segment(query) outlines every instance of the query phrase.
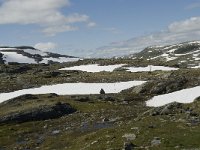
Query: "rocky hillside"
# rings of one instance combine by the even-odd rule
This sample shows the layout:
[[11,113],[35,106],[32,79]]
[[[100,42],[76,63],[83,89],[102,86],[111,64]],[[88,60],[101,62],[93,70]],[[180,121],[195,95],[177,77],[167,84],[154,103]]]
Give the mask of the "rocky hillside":
[[[0,150],[9,150],[13,149],[20,150],[30,150],[34,149],[43,150],[60,150],[64,149],[75,150],[101,150],[108,149],[123,150],[146,149],[151,150],[196,149],[200,149],[200,96],[199,92],[200,86],[200,75],[199,60],[200,42],[189,42],[180,44],[165,46],[149,47],[139,53],[124,57],[108,59],[86,59],[78,61],[63,63],[42,64],[49,60],[70,59],[78,59],[68,56],[44,52],[30,47],[1,47],[0,52],[0,128]],[[141,83],[128,86],[119,92],[116,92],[118,88],[122,87],[122,81],[126,86],[128,82]],[[95,90],[95,92],[87,92]]]
[[43,63],[47,64],[48,63],[60,62],[59,63],[65,62],[76,61],[80,59],[72,56],[57,54],[58,53],[44,52],[43,51],[27,46],[21,46],[19,47],[0,47],[0,63],[27,63],[32,64]]
[[132,55],[127,57],[134,59],[140,59],[160,61],[169,62],[173,62],[180,65],[187,65],[187,67],[192,68],[197,68],[199,67],[200,59],[200,41],[195,41],[193,42],[187,42],[178,44],[163,46],[154,46],[145,48],[144,50],[138,53]]
[[[66,83],[96,83],[100,82],[109,83],[113,82],[141,80],[146,82],[144,84],[124,90],[119,93],[110,93],[104,88],[104,92],[100,92],[101,88],[99,90],[99,94],[81,95],[61,95],[53,93],[39,94],[28,93],[0,103],[0,150],[10,150],[15,149],[23,150],[27,149],[50,150],[54,149],[59,150],[67,149],[72,150],[96,150],[112,149],[119,150],[123,149],[128,150],[141,149],[158,150],[167,149],[165,150],[182,149],[199,149],[200,145],[199,141],[200,137],[200,97],[198,97],[192,102],[187,104],[174,102],[160,107],[148,107],[145,102],[155,96],[160,96],[193,87],[200,86],[200,69],[182,68],[175,70],[168,71],[156,70],[158,71],[129,72],[122,69],[117,69],[111,72],[91,72],[71,70],[59,70],[60,68],[85,64],[97,63],[99,64],[110,65],[114,63],[119,64],[126,64],[129,66],[145,66],[146,62],[131,59],[113,60],[86,60],[61,64],[57,63],[52,65],[46,64],[34,64],[0,65],[0,96],[4,93],[8,93],[7,98],[14,91],[30,88],[37,88],[43,85],[50,85]],[[69,89],[59,88],[60,91],[71,91]],[[93,84],[90,89],[95,89]]]

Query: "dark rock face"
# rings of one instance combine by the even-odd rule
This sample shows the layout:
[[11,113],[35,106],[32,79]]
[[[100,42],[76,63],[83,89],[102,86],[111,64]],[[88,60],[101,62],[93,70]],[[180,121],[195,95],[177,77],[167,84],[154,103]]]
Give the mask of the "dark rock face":
[[160,82],[155,85],[151,90],[150,93],[153,94],[162,94],[169,93],[175,91],[182,89],[181,88],[187,81],[183,76],[182,78],[172,79],[170,81],[170,79],[163,82]]
[[174,78],[159,79],[155,81],[154,79],[154,81],[150,81],[142,85],[138,86],[133,89],[133,92],[139,94],[141,93],[146,94],[153,94],[157,95],[169,93],[183,89],[183,87],[187,84],[188,80],[184,77],[172,77]]
[[105,93],[104,89],[101,89],[100,92],[100,94],[105,94]]
[[151,113],[152,116],[163,115],[165,115],[174,114],[178,112],[182,109],[183,105],[183,104],[175,102],[173,103],[171,103],[166,105],[162,107],[154,108],[154,109]]
[[4,64],[3,55],[4,54],[0,53],[0,64]]
[[43,120],[58,118],[68,114],[74,113],[77,110],[70,105],[71,104],[65,103],[62,104],[62,103],[59,102],[54,105],[50,106],[41,106],[38,108],[34,108],[36,109],[29,110],[22,112],[15,113],[4,116],[0,118],[0,123],[18,122],[36,121]]
[[38,63],[43,60],[42,56],[38,54],[36,54],[32,56],[36,61]]

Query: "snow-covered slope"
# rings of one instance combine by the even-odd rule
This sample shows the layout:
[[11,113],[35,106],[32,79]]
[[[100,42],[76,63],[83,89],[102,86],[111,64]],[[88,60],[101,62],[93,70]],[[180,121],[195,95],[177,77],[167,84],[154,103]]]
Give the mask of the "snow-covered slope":
[[79,58],[71,57],[73,56],[62,55],[54,53],[48,52],[44,52],[40,50],[36,49],[32,47],[26,46],[22,46],[20,47],[0,47],[0,62],[8,63],[12,62],[23,63],[35,64],[39,63],[43,63],[60,62],[58,63],[66,62],[75,61],[79,60]]
[[175,64],[184,64],[190,68],[196,67],[199,66],[200,62],[200,41],[194,41],[192,42],[187,42],[178,44],[163,46],[154,46],[145,48],[144,50],[138,53],[127,56],[128,57],[134,59],[157,60],[167,62],[174,61],[177,63]]

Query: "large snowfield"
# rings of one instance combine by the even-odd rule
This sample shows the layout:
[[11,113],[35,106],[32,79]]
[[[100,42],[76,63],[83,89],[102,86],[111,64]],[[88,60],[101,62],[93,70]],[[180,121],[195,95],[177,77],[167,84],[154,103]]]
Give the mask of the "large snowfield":
[[36,64],[36,61],[34,59],[24,56],[21,54],[19,54],[15,52],[2,52],[0,53],[4,54],[3,59],[4,59],[6,63],[11,62],[26,63],[32,64]]
[[146,103],[147,106],[154,107],[159,107],[173,102],[186,103],[190,103],[194,101],[194,100],[200,96],[200,86],[195,87],[181,90],[179,91],[173,92],[168,94],[160,95],[154,97],[148,101]]
[[115,70],[113,69],[119,68],[125,65],[123,64],[110,65],[106,66],[100,66],[97,64],[90,64],[86,65],[83,65],[71,67],[64,68],[58,69],[61,70],[76,70],[88,72],[92,72],[92,73],[104,71],[111,72]]
[[[120,64],[104,66],[100,66],[97,64],[90,64],[86,65],[83,65],[71,67],[62,68],[58,70],[76,70],[90,72],[98,72],[105,71],[110,72],[115,71],[113,70],[124,66],[127,64]],[[178,70],[178,68],[169,67],[161,66],[150,66],[150,65],[146,67],[124,67],[125,69],[129,69],[126,71],[135,72],[141,72],[154,71],[158,70],[167,71]]]
[[39,87],[40,88],[25,89],[12,92],[8,93],[1,93],[0,96],[0,103],[19,96],[27,94],[40,94],[55,93],[59,95],[78,95],[95,94],[99,94],[99,93],[102,87],[106,93],[118,93],[123,90],[145,83],[145,81],[130,81],[126,82],[108,83],[68,83],[52,85]]

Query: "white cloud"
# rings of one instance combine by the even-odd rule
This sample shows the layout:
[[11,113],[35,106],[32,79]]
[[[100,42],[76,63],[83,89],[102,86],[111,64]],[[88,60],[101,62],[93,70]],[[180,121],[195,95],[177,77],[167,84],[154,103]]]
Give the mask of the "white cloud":
[[193,17],[189,19],[183,21],[175,22],[169,25],[169,32],[175,33],[180,32],[180,33],[183,32],[198,31],[196,30],[200,31],[200,17]]
[[[43,32],[47,34],[48,35],[54,35],[59,32],[72,31],[76,28],[77,29],[75,26],[76,23],[85,22],[87,25],[90,21],[91,23],[89,16],[82,14],[75,13],[66,15],[61,12],[60,9],[64,7],[69,7],[70,5],[70,1],[68,0],[4,0],[1,6],[0,7],[0,24],[35,24],[39,25],[43,28]],[[59,29],[61,25],[62,29]]]
[[58,46],[56,44],[51,42],[46,42],[48,43],[39,43],[35,44],[34,48],[44,51],[50,51],[56,48]]
[[89,16],[85,15],[81,15],[77,13],[75,13],[70,15],[66,17],[65,16],[65,21],[68,23],[84,22],[88,22],[89,20]]
[[47,27],[43,30],[41,31],[44,33],[49,36],[54,36],[58,33],[69,31],[74,31],[78,30],[78,27],[76,27],[68,25],[64,25],[60,26],[59,27],[57,26],[51,26]]
[[95,27],[96,25],[96,23],[94,22],[90,22],[86,25],[89,27]]
[[163,45],[172,44],[180,42],[196,40],[200,40],[200,17],[193,17],[188,19],[171,23],[166,30],[138,37],[125,41],[115,42],[110,44],[110,45],[103,47],[97,49],[91,56],[96,57],[109,57],[127,55],[132,54],[136,52],[138,52],[149,46],[156,45]]

